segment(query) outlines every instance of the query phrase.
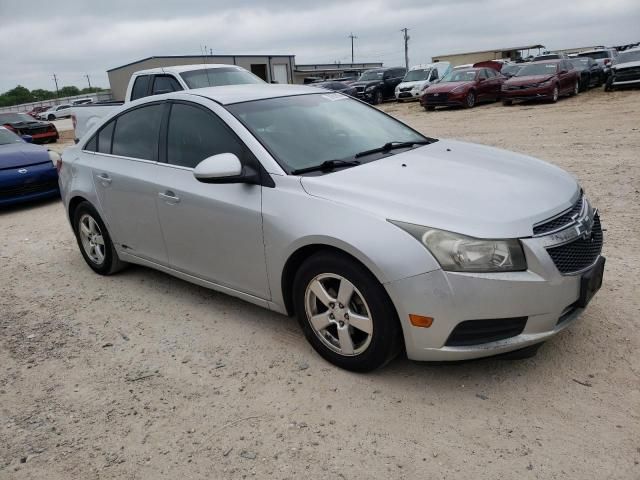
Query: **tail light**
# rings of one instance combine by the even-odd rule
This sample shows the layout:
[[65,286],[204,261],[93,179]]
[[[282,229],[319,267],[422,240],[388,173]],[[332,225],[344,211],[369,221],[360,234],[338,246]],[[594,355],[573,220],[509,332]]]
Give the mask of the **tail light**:
[[74,130],[76,129],[77,122],[75,114],[73,114],[71,115],[72,123]]

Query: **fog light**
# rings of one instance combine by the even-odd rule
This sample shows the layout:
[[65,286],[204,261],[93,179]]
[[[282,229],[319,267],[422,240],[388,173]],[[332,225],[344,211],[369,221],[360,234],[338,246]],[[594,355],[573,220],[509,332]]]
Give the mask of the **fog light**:
[[411,324],[414,326],[419,327],[428,328],[432,325],[433,321],[432,317],[418,315],[416,314],[410,314],[409,316]]

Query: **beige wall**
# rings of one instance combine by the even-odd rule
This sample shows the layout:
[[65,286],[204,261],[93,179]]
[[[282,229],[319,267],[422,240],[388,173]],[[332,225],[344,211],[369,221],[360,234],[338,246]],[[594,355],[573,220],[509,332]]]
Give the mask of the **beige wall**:
[[[179,65],[186,65],[203,63],[200,57],[157,57],[139,62],[114,70],[108,72],[109,81],[114,100],[124,100],[129,80],[134,72],[147,69]],[[293,84],[294,57],[284,56],[272,56],[270,61],[271,65],[271,72],[269,68],[269,56],[239,56],[233,57],[229,56],[221,57],[211,56],[213,57],[206,57],[206,63],[227,64],[233,65],[235,57],[235,64],[244,68],[250,71],[252,64],[261,64],[266,66],[267,74],[267,82],[271,80],[273,76],[273,65],[280,64],[287,65],[288,82]]]

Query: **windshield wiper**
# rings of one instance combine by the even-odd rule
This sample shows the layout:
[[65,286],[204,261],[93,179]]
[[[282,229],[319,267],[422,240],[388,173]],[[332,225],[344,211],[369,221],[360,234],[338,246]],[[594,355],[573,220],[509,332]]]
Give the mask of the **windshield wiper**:
[[318,165],[297,169],[291,171],[291,174],[295,175],[300,174],[317,171],[331,171],[338,167],[354,166],[358,165],[362,162],[355,160],[327,160]]
[[433,143],[429,140],[418,140],[420,141],[396,142],[389,142],[380,147],[360,152],[355,155],[355,158],[359,158],[365,156],[376,153],[382,153],[390,151],[394,149],[410,147],[414,145],[425,145]]

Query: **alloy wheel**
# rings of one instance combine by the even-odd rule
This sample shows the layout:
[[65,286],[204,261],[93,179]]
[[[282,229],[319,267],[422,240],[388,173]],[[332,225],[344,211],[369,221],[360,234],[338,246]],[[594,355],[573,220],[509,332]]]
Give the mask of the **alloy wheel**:
[[105,259],[105,245],[103,236],[100,227],[94,218],[88,214],[83,214],[80,219],[78,231],[83,248],[88,258],[97,265],[101,265]]
[[[574,87],[574,95],[577,95],[579,93],[580,89],[580,84],[577,80]],[[588,83],[587,84],[588,86]]]
[[313,331],[323,344],[333,351],[344,356],[356,356],[365,351],[371,342],[373,331],[373,323],[368,305],[360,291],[347,279],[339,275],[331,273],[323,273],[315,277],[307,286],[305,292],[305,311],[307,319]]
[[554,86],[552,97],[553,102],[556,102],[558,99],[559,95],[559,91],[557,86]]
[[472,108],[475,104],[475,97],[474,93],[470,91],[467,95],[466,100],[467,106],[468,108]]

